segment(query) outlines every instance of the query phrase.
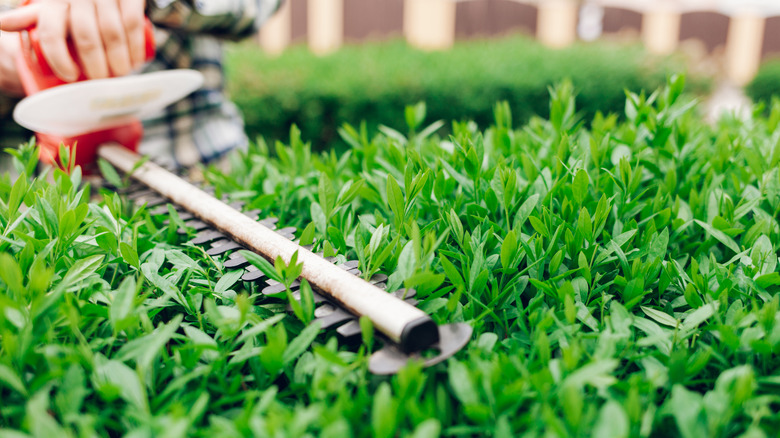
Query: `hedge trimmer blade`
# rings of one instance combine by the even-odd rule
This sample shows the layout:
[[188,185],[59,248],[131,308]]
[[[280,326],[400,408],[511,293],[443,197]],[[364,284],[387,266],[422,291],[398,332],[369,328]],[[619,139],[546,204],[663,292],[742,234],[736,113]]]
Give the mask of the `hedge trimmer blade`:
[[[400,370],[409,360],[418,359],[428,366],[441,362],[459,351],[470,339],[473,330],[468,324],[460,323],[439,326],[427,315],[416,307],[415,291],[411,289],[399,290],[392,293],[385,291],[387,276],[381,274],[375,275],[367,281],[359,278],[358,262],[351,259],[335,265],[336,258],[327,258],[311,252],[311,248],[293,242],[295,228],[276,229],[276,220],[272,218],[258,220],[261,211],[239,212],[244,204],[236,203],[229,205],[156,165],[148,162],[138,165],[140,156],[119,146],[108,145],[99,148],[99,155],[149,188],[128,194],[136,203],[150,206],[152,215],[163,215],[168,213],[167,203],[172,203],[187,227],[198,231],[190,243],[208,246],[207,254],[216,257],[227,257],[225,267],[229,269],[244,269],[242,281],[255,283],[264,296],[278,296],[286,293],[286,286],[268,278],[240,254],[241,249],[252,251],[272,262],[279,256],[288,264],[294,252],[302,266],[301,277],[306,279],[314,290],[315,317],[322,329],[335,329],[340,338],[349,343],[359,343],[361,336],[359,318],[365,316],[370,320],[385,344],[384,348],[374,353],[369,360],[369,370],[376,374],[392,374]],[[294,281],[290,287],[294,299],[300,299],[300,282]]]

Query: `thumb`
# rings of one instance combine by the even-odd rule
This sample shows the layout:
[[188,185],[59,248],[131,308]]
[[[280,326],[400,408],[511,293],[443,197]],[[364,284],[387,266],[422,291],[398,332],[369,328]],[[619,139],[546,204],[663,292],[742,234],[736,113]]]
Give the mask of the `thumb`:
[[36,24],[38,19],[39,9],[39,5],[30,5],[11,10],[9,11],[0,13],[0,31],[14,32],[24,30]]

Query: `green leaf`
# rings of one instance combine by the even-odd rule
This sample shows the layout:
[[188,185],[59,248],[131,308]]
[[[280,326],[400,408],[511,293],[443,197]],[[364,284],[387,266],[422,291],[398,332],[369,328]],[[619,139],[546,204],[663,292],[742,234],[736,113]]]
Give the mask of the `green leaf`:
[[508,269],[513,269],[517,267],[513,265],[516,257],[517,253],[517,238],[514,231],[510,230],[505,237],[502,243],[500,257],[501,263],[503,268]]
[[534,230],[542,236],[548,238],[550,237],[549,231],[543,222],[534,216],[530,216],[529,220]]
[[573,181],[572,186],[572,191],[575,201],[577,205],[581,205],[588,193],[588,188],[590,181],[589,177],[587,173],[584,169],[579,169],[576,174]]
[[4,386],[13,390],[17,392],[21,395],[26,397],[28,393],[23,382],[16,372],[12,369],[4,364],[0,363],[0,386]]
[[16,260],[9,253],[0,253],[0,277],[6,285],[8,289],[15,295],[20,298],[24,291],[22,280],[23,280],[21,269]]
[[415,428],[410,438],[438,438],[441,433],[441,424],[439,420],[435,418],[429,418],[424,421],[418,424]]
[[318,201],[326,217],[329,217],[335,207],[336,196],[334,187],[327,175],[321,175],[318,179]]
[[624,409],[620,404],[613,400],[608,400],[602,407],[593,430],[593,436],[602,438],[624,438],[629,436],[630,430],[630,425],[628,417]]
[[364,315],[359,318],[359,323],[361,330],[361,336],[363,343],[367,348],[371,348],[373,342],[374,336],[374,326],[371,319]]
[[314,297],[312,289],[309,283],[306,279],[301,279],[299,291],[300,291],[301,302],[302,312],[304,316],[302,320],[305,324],[309,324],[314,318],[314,312],[315,308]]
[[684,298],[687,303],[693,308],[698,308],[702,306],[704,302],[697,291],[695,286],[691,283],[689,283],[685,286],[684,293]]
[[47,390],[43,389],[34,394],[27,402],[26,407],[26,411],[27,423],[33,436],[38,437],[63,437],[68,436],[67,431],[50,415],[51,409],[49,396]]
[[299,244],[303,246],[310,245],[314,242],[315,236],[315,232],[316,230],[314,222],[310,222],[304,229],[299,239]]
[[525,222],[529,217],[536,207],[538,203],[540,196],[539,194],[534,194],[527,198],[520,207],[517,212],[514,219],[512,230],[520,230]]
[[148,406],[145,392],[137,373],[122,362],[115,360],[107,360],[103,358],[96,362],[92,378],[94,385],[100,393],[111,393],[116,391],[122,399],[144,412],[148,412]]
[[668,314],[652,308],[641,306],[641,310],[649,317],[659,323],[667,326],[674,327],[678,327],[678,321],[673,317]]
[[457,288],[464,289],[466,288],[465,282],[458,269],[444,256],[440,256],[440,262],[448,280]]
[[212,337],[198,328],[188,325],[183,325],[183,330],[185,334],[191,341],[190,345],[202,347],[200,348],[206,347],[203,352],[201,358],[209,361],[214,360],[219,356],[218,349],[218,342]]
[[458,243],[460,243],[463,241],[464,231],[463,225],[457,213],[452,208],[449,212],[448,218],[449,226],[453,233]]
[[436,274],[430,271],[422,271],[416,273],[404,280],[404,287],[417,289],[418,295],[425,296],[426,294],[436,290],[444,281],[446,277],[442,274]]
[[102,175],[109,183],[115,187],[119,188],[124,186],[121,178],[114,167],[107,161],[102,158],[98,158],[98,166]]
[[282,282],[282,278],[276,270],[274,266],[264,258],[257,254],[253,252],[245,250],[240,250],[239,253],[242,256],[251,264],[256,267],[268,277],[268,278],[281,283]]
[[95,255],[83,259],[77,260],[68,271],[60,283],[56,287],[55,292],[62,291],[78,287],[80,283],[90,276],[95,274],[104,259],[104,255]]
[[403,192],[395,179],[392,175],[388,174],[387,183],[387,201],[390,208],[398,223],[403,220],[405,208]]
[[411,276],[414,272],[416,268],[416,263],[414,251],[414,242],[410,241],[409,240],[403,248],[399,257],[396,270],[401,279],[405,279]]
[[719,302],[716,301],[709,304],[701,306],[686,316],[683,321],[681,326],[681,330],[686,331],[692,330],[700,324],[704,322],[714,315],[719,306]]
[[312,222],[316,227],[316,228],[321,234],[325,234],[327,231],[327,227],[328,221],[326,216],[321,206],[316,202],[312,202],[310,206],[310,213],[312,218]]
[[666,407],[671,414],[675,419],[679,431],[682,437],[687,438],[698,438],[708,436],[706,423],[704,419],[701,415],[702,411],[702,396],[694,392],[688,390],[680,385],[675,385],[672,389],[671,396],[666,403]]
[[132,246],[125,242],[119,242],[119,249],[123,259],[129,265],[139,270],[139,260],[137,252]]
[[231,271],[225,274],[219,279],[214,287],[214,293],[220,295],[225,294],[232,286],[236,284],[245,273],[243,269]]
[[285,314],[277,314],[267,319],[261,321],[256,324],[244,329],[240,336],[235,341],[237,345],[241,344],[265,332],[270,328],[285,318]]
[[549,265],[549,272],[551,276],[556,275],[561,264],[563,259],[563,250],[558,250],[553,256],[550,260]]
[[118,248],[118,243],[116,238],[114,234],[107,228],[101,226],[96,229],[97,234],[95,237],[97,244],[105,251],[110,254],[115,254]]
[[177,250],[169,250],[164,252],[164,257],[173,265],[175,269],[190,269],[196,271],[203,271],[201,265],[193,259],[181,251]]
[[390,386],[387,382],[382,382],[374,395],[373,400],[371,414],[371,426],[374,438],[390,438],[394,436],[397,428],[397,404],[393,398]]
[[182,320],[183,316],[179,314],[166,324],[162,324],[152,332],[146,335],[137,338],[127,343],[117,352],[116,359],[124,361],[129,360],[135,360],[139,367],[146,372],[150,372],[150,367],[155,358],[163,351],[163,349],[177,331]]
[[380,246],[386,238],[388,229],[383,225],[381,225],[375,229],[371,236],[368,247],[368,254],[371,255],[377,254]]
[[780,273],[776,272],[771,273],[762,275],[756,278],[755,281],[758,286],[764,289],[768,289],[769,287],[776,286],[780,286]]
[[320,322],[314,322],[303,329],[299,335],[290,342],[284,352],[282,360],[285,365],[290,363],[297,358],[307,350],[318,334],[320,330]]
[[586,208],[582,208],[579,213],[578,218],[577,229],[584,238],[589,242],[593,241],[593,226],[591,216]]
[[24,199],[28,189],[27,179],[26,175],[22,174],[17,178],[12,187],[11,190],[7,205],[8,207],[8,211],[12,214],[10,215],[15,215]]
[[669,242],[669,235],[668,228],[664,228],[659,235],[652,240],[648,252],[648,260],[652,261],[657,259],[662,260],[664,259],[667,251],[667,247]]
[[736,253],[738,253],[741,251],[739,247],[735,241],[730,237],[723,232],[700,220],[695,220],[695,224],[696,223],[707,231],[711,235],[717,240],[730,249]]
[[130,315],[134,312],[135,308],[134,302],[137,295],[137,290],[135,277],[131,275],[124,279],[114,294],[109,311],[109,319],[115,331],[120,331],[124,329],[124,323]]
[[566,377],[563,383],[564,386],[571,385],[577,388],[581,388],[587,384],[599,389],[613,385],[617,380],[612,374],[618,364],[617,360],[613,359],[604,359],[591,362],[579,368]]
[[466,406],[479,404],[479,397],[472,381],[469,369],[461,362],[454,360],[449,360],[448,372],[449,382],[457,398]]

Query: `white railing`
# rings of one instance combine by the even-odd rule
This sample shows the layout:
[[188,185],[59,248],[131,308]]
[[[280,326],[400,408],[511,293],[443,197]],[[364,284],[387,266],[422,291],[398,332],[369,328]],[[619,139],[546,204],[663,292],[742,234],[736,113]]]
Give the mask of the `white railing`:
[[[738,84],[744,84],[754,76],[761,60],[766,17],[780,15],[780,0],[504,0],[534,6],[536,10],[536,23],[535,36],[542,43],[551,47],[564,47],[576,42],[580,8],[585,5],[632,10],[642,14],[641,39],[651,53],[666,54],[675,51],[679,45],[681,18],[684,14],[701,11],[716,12],[730,17],[725,54],[725,72],[727,77]],[[343,45],[345,29],[344,9],[349,0],[290,0],[261,31],[259,38],[261,46],[270,53],[280,53],[292,42],[293,15],[291,1],[306,8],[306,42],[313,52],[324,55]],[[487,1],[483,0],[384,0],[403,2],[403,16],[398,30],[410,44],[420,48],[432,50],[448,48],[455,42],[457,3]]]

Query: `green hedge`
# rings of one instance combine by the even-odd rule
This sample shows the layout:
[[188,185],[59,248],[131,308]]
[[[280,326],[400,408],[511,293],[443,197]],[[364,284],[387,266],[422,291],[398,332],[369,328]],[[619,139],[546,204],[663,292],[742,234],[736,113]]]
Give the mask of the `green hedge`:
[[494,103],[504,99],[512,105],[515,124],[525,123],[534,113],[546,117],[549,111],[548,87],[566,78],[570,79],[578,92],[577,106],[586,120],[598,112],[622,112],[625,101],[625,90],[652,90],[663,83],[668,70],[678,69],[681,64],[649,57],[639,47],[610,44],[579,44],[563,50],[550,50],[527,38],[515,37],[501,40],[461,43],[451,50],[431,53],[414,49],[399,41],[346,47],[329,56],[316,57],[304,47],[294,47],[278,57],[269,57],[252,44],[233,46],[226,56],[229,93],[244,113],[248,132],[251,138],[261,135],[268,139],[285,138],[293,122],[301,128],[303,138],[313,141],[316,148],[337,140],[337,129],[343,122],[356,123],[365,119],[371,129],[379,122],[397,129],[405,127],[403,106],[420,101],[426,101],[430,120],[473,120],[483,127],[491,122]]
[[[744,123],[726,116],[715,125],[702,121],[678,77],[651,99],[629,94],[623,117],[596,117],[586,124],[576,120],[572,88],[567,84],[554,88],[550,119],[535,118],[525,126],[509,126],[509,105],[497,105],[494,124],[483,131],[457,123],[453,139],[382,133],[367,139],[346,126],[344,136],[354,148],[348,153],[315,153],[293,129],[288,141],[271,149],[260,144],[230,156],[231,170],[206,169],[204,179],[218,194],[277,219],[279,227],[297,226],[296,237],[316,240],[314,251],[358,261],[362,275],[387,274],[387,289],[416,288],[419,307],[438,323],[465,323],[473,327],[473,339],[452,358],[427,369],[411,363],[395,377],[368,374],[369,355],[381,347],[373,329],[367,328],[360,347],[340,344],[335,330],[320,331],[311,300],[266,296],[258,283],[243,282],[226,264],[228,255],[211,256],[177,231],[183,218],[172,211],[159,215],[106,188],[93,197],[82,186],[81,173],[55,170],[37,178],[0,176],[0,438],[89,436],[401,438],[520,437],[758,438],[780,436],[780,150],[777,140],[780,103],[769,117],[753,115]],[[19,172],[37,168],[35,150],[29,145],[14,151]],[[270,276],[295,270],[258,263]],[[120,186],[119,176],[103,167],[106,176]]]
[[780,59],[776,59],[764,63],[755,77],[745,88],[746,94],[756,103],[764,103],[768,108],[773,96],[780,96]]

